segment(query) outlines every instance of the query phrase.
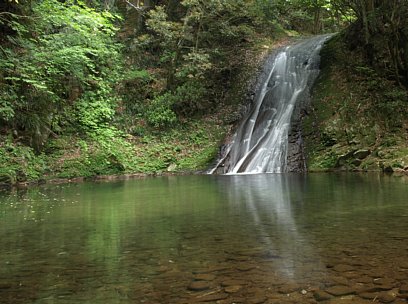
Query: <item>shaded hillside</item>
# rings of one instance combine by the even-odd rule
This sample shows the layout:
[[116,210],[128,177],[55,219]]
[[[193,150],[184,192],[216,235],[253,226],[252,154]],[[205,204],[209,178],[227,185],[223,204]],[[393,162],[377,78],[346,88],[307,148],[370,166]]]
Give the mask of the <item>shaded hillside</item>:
[[408,169],[408,95],[406,89],[398,84],[397,80],[386,73],[379,73],[378,64],[372,65],[366,56],[364,48],[350,48],[349,39],[350,32],[336,36],[330,40],[322,51],[322,70],[314,89],[312,107],[304,121],[304,132],[306,144],[306,151],[309,170],[366,170],[403,171]]

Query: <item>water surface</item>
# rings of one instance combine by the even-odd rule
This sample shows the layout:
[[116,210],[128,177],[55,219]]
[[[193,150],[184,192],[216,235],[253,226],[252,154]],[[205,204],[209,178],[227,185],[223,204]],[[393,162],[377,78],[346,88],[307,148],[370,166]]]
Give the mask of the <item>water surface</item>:
[[376,302],[387,295],[392,296],[395,303],[406,303],[405,285],[408,281],[408,179],[377,175],[333,174],[292,175],[288,174],[259,174],[261,175],[163,177],[105,183],[88,183],[40,187],[0,194],[0,303],[304,303],[315,303],[319,295],[354,300]]

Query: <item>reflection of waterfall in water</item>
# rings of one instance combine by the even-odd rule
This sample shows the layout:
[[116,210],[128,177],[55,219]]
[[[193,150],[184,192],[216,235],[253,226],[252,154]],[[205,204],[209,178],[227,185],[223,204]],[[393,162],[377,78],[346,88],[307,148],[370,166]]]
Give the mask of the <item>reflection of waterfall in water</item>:
[[286,168],[288,145],[288,134],[290,130],[291,120],[294,109],[301,100],[305,102],[308,98],[310,88],[318,74],[319,58],[319,52],[328,35],[311,38],[284,49],[277,54],[271,57],[265,67],[269,71],[264,79],[260,79],[263,83],[256,95],[254,104],[240,125],[231,142],[228,146],[215,167],[210,172],[233,174],[240,173],[285,172]]
[[[244,208],[249,211],[253,219],[253,225],[257,228],[254,237],[260,237],[259,243],[263,247],[281,258],[274,260],[274,266],[279,273],[288,279],[294,279],[308,275],[304,267],[307,263],[312,265],[314,271],[318,272],[325,273],[325,267],[321,260],[320,256],[314,251],[309,239],[301,234],[298,230],[292,209],[292,205],[294,198],[291,197],[291,193],[297,193],[301,195],[301,190],[295,188],[301,186],[301,180],[302,176],[272,175],[254,175],[244,176],[241,175],[228,177],[228,180],[224,180],[223,187],[229,197],[229,201],[235,204],[244,204]],[[236,206],[233,208],[238,208],[241,206]],[[296,196],[296,200],[300,199]]]

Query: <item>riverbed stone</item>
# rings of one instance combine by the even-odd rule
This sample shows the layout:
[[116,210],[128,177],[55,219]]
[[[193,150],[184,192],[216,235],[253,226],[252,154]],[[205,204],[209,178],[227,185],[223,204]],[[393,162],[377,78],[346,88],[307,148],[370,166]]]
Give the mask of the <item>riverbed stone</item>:
[[266,302],[267,298],[267,297],[259,295],[254,296],[253,298],[249,299],[247,303],[250,304],[261,304]]
[[8,289],[12,288],[12,284],[5,282],[0,282],[0,290],[3,289]]
[[337,272],[346,272],[354,270],[354,267],[350,265],[344,264],[338,264],[333,267],[333,270]]
[[195,291],[201,291],[209,289],[210,287],[209,283],[206,281],[192,281],[188,287],[188,290]]
[[379,292],[391,290],[393,289],[393,286],[391,285],[375,285],[373,286],[361,289],[359,292],[359,293],[368,292]]
[[231,267],[222,265],[218,265],[216,266],[211,266],[205,269],[202,269],[193,271],[193,274],[204,274],[218,272],[226,271],[230,269],[230,268]]
[[391,292],[381,292],[378,297],[379,300],[383,303],[391,303],[396,300],[396,294],[395,294]]
[[225,287],[232,286],[241,285],[245,285],[246,283],[247,282],[243,280],[233,279],[229,279],[225,280],[221,282],[221,286]]
[[204,273],[202,274],[198,274],[194,275],[193,279],[197,281],[213,281],[216,277],[216,276],[212,274],[208,274]]
[[362,276],[364,277],[360,277],[356,279],[357,284],[358,283],[362,283],[365,284],[372,283],[373,279],[371,277],[367,276]]
[[299,285],[295,284],[287,284],[289,285],[285,285],[279,288],[278,292],[282,294],[289,294],[300,290],[302,288]]
[[326,292],[321,290],[318,290],[313,293],[314,298],[318,301],[324,301],[328,300],[332,298],[332,295],[331,295]]
[[241,264],[243,265],[239,265],[237,268],[237,270],[244,272],[251,271],[249,270],[255,269],[255,266],[250,264]]
[[347,278],[341,277],[332,277],[331,280],[335,283],[337,283],[334,285],[349,285],[349,282]]
[[346,272],[342,273],[342,276],[350,280],[358,278],[360,275],[359,273],[355,272]]
[[408,294],[408,284],[404,284],[400,286],[399,293],[404,294]]
[[373,300],[377,298],[378,298],[379,294],[378,292],[363,292],[358,294],[361,298],[369,300]]
[[335,296],[341,296],[353,294],[355,293],[355,290],[347,286],[342,285],[338,285],[336,286],[330,287],[325,290],[326,292]]
[[209,294],[199,297],[200,298],[196,298],[195,302],[199,302],[197,303],[204,302],[213,302],[221,300],[228,298],[229,295],[226,293],[222,292],[218,292],[216,293]]
[[357,298],[347,298],[349,299],[343,298],[334,298],[330,300],[324,303],[327,304],[371,304],[374,303],[370,300],[361,299]]
[[386,278],[376,278],[372,280],[375,285],[388,286],[395,286],[396,282],[394,279]]
[[403,269],[408,269],[408,262],[401,262],[399,265],[400,268]]
[[228,286],[224,288],[225,292],[230,293],[235,293],[242,289],[242,286],[240,285],[234,285],[232,286]]

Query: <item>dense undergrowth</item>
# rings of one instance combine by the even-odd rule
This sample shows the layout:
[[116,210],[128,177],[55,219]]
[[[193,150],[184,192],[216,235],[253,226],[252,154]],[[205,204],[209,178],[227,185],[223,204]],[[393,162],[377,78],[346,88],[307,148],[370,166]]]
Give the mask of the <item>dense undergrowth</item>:
[[308,116],[304,121],[304,130],[309,171],[330,170],[365,170],[401,171],[408,167],[408,112],[407,108],[408,96],[407,90],[370,67],[358,49],[351,51],[345,42],[344,34],[339,34],[330,40],[321,52],[322,60],[321,64],[322,70],[315,86],[312,107]]
[[11,138],[3,137],[0,146],[0,162],[3,164],[0,169],[1,182],[8,183],[45,180],[55,178],[92,177],[100,175],[112,175],[138,172],[143,173],[157,173],[169,171],[189,171],[203,169],[214,158],[218,145],[225,130],[211,118],[187,122],[181,126],[170,131],[158,134],[152,133],[136,137],[118,132],[114,137],[110,134],[101,135],[97,138],[85,138],[72,135],[60,136],[47,142],[42,153],[36,154],[32,148],[16,142]]

